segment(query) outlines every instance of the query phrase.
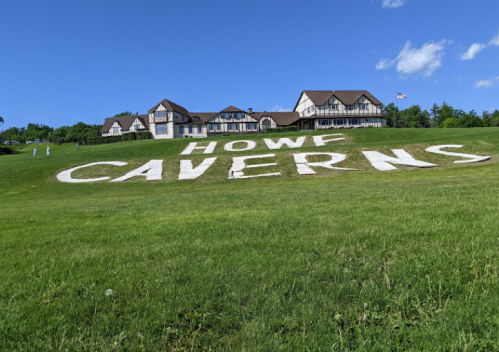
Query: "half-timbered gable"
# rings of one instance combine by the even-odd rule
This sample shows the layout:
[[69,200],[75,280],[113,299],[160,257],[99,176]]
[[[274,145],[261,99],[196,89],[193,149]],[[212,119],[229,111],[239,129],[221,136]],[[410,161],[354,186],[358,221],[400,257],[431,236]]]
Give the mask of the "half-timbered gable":
[[101,131],[103,136],[121,135],[121,134],[129,132],[148,131],[149,129],[147,122],[148,115],[141,115],[135,114],[135,115],[115,117],[106,119]]
[[246,112],[238,108],[230,106],[221,111],[205,122],[208,127],[208,134],[213,135],[221,133],[243,134],[250,133],[254,133],[259,131],[258,121],[249,110]]

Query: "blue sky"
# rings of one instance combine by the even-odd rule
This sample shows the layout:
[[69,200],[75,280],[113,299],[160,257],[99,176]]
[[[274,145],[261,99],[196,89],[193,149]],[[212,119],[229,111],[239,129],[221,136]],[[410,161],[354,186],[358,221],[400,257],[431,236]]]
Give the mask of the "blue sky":
[[0,114],[6,119],[2,129],[25,126],[30,122],[58,127],[82,121],[91,124],[102,124],[105,118],[126,110],[144,113],[165,97],[194,112],[216,112],[230,105],[245,109],[252,107],[255,111],[292,110],[302,90],[346,90],[367,89],[385,104],[394,102],[397,90],[407,95],[407,99],[397,101],[402,109],[416,103],[429,110],[433,103],[447,102],[457,108],[481,112],[499,107],[499,1],[493,0],[328,0],[291,1],[277,0],[228,1],[90,0],[0,0]]

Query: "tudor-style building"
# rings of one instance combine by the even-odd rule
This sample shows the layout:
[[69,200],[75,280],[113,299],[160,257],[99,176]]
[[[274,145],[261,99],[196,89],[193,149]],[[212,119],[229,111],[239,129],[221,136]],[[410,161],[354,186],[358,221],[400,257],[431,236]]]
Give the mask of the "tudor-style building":
[[366,90],[362,91],[303,91],[293,111],[289,112],[253,112],[251,108],[245,111],[236,107],[230,106],[218,112],[190,112],[183,107],[165,99],[160,102],[148,111],[148,115],[136,115],[120,117],[107,118],[102,129],[102,136],[118,135],[129,132],[142,131],[150,131],[155,139],[191,137],[196,138],[221,135],[225,133],[236,134],[262,133],[267,128],[297,126],[299,130],[312,130],[338,128],[380,127],[386,125],[381,108],[382,103]]

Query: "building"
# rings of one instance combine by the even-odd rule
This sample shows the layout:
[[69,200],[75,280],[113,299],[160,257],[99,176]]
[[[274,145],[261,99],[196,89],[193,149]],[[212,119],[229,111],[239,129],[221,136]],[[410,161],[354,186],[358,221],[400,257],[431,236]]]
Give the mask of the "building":
[[147,115],[137,115],[107,118],[102,129],[102,136],[120,135],[129,132],[150,131],[155,139],[191,137],[196,138],[221,135],[226,133],[239,134],[262,133],[268,128],[295,126],[300,130],[310,130],[342,128],[380,127],[387,124],[382,113],[382,103],[370,93],[364,90],[350,91],[330,91],[303,91],[293,111],[287,112],[253,112],[251,108],[245,111],[233,106],[228,107],[218,112],[190,112],[183,107],[165,99],[149,110]]

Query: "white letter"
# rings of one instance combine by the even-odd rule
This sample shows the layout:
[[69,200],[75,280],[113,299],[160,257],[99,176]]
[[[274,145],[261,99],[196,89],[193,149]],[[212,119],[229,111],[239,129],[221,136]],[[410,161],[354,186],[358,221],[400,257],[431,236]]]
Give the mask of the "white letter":
[[72,168],[61,172],[57,175],[57,179],[62,182],[71,183],[80,183],[91,182],[102,181],[110,179],[110,177],[105,177],[90,179],[73,179],[71,176],[72,172],[78,169],[84,168],[96,165],[106,165],[123,166],[129,164],[125,162],[96,162]]
[[288,146],[288,148],[300,148],[303,144],[306,138],[307,137],[298,137],[296,142],[294,142],[289,138],[280,138],[277,143],[274,142],[270,139],[264,139],[264,141],[267,145],[269,149],[280,149],[284,144]]
[[454,161],[454,163],[464,163],[479,162],[491,159],[491,156],[479,156],[471,154],[456,153],[452,152],[443,151],[440,149],[445,148],[460,148],[464,146],[460,145],[438,145],[440,146],[435,146],[427,148],[426,151],[428,152],[445,155],[461,157],[465,158],[469,158],[471,160],[462,160]]
[[[346,159],[346,155],[338,153],[301,153],[299,154],[293,154],[294,158],[297,168],[297,172],[301,175],[314,175],[317,173],[309,167],[322,167],[330,169],[345,170],[355,170],[357,169],[343,168],[333,167],[332,165],[340,162]],[[310,155],[327,155],[331,157],[331,160],[326,162],[308,162],[306,157]]]
[[206,147],[197,147],[197,142],[192,142],[194,143],[189,143],[189,144],[185,150],[180,154],[183,155],[187,155],[191,154],[194,149],[205,149],[204,154],[209,154],[213,153],[214,150],[217,143],[218,142],[210,142],[208,146]]
[[262,174],[251,176],[244,176],[243,170],[246,168],[264,167],[277,165],[277,163],[262,164],[254,165],[246,165],[245,160],[249,159],[262,158],[266,158],[275,157],[275,154],[268,154],[264,155],[260,155],[240,157],[234,157],[232,166],[229,171],[229,175],[234,170],[234,178],[247,178],[265,176],[274,176],[281,175],[281,173],[274,173]]
[[200,165],[193,169],[192,160],[180,160],[180,173],[178,179],[180,180],[195,179],[203,174],[214,162],[218,158],[214,157],[215,158],[208,158],[203,161]]
[[162,166],[163,160],[151,160],[151,161],[119,178],[115,179],[109,182],[121,182],[129,179],[136,176],[146,176],[146,180],[162,180]]
[[[242,140],[240,141],[235,141],[228,143],[224,146],[224,149],[227,151],[244,151],[254,149],[256,145],[256,142],[252,141]],[[238,149],[234,149],[233,146],[236,143],[247,143],[247,147],[246,148]]]
[[417,160],[409,154],[403,149],[396,149],[391,151],[398,157],[394,158],[378,152],[374,151],[364,151],[362,152],[373,166],[377,169],[382,171],[393,170],[397,169],[397,168],[388,163],[390,163],[409,166],[420,167],[420,168],[437,166],[437,165]]
[[341,133],[337,133],[339,134],[323,135],[317,136],[313,136],[314,144],[315,142],[316,146],[323,146],[327,145],[324,143],[332,141],[344,140],[346,138],[338,138],[326,140],[323,140],[324,137],[339,135],[341,135]]

